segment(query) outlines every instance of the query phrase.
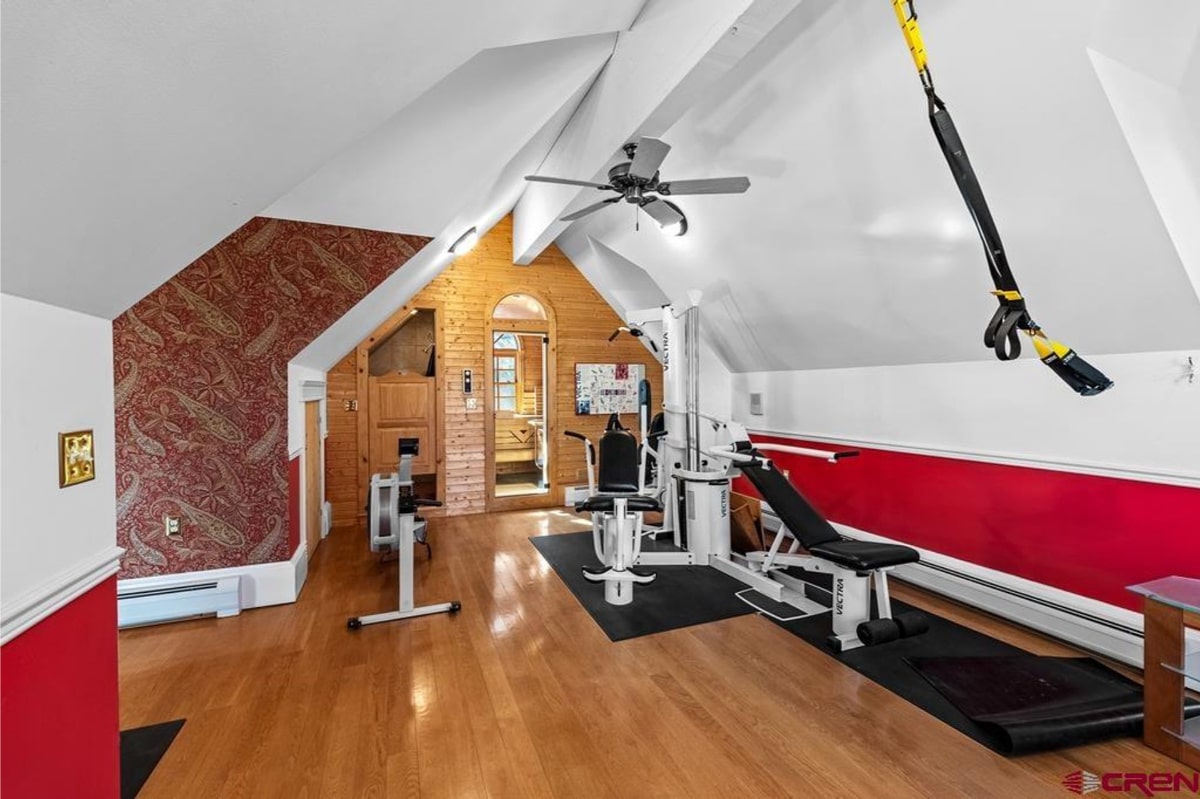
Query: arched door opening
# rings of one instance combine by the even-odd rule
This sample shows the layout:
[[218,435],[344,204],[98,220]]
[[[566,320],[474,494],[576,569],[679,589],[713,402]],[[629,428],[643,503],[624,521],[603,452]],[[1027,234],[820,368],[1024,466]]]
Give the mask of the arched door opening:
[[489,452],[489,506],[498,508],[538,506],[552,500],[550,483],[552,448],[550,444],[553,404],[551,390],[552,375],[551,352],[552,321],[545,305],[538,299],[524,291],[505,295],[495,304],[487,330],[486,367],[487,413],[491,424],[488,436]]

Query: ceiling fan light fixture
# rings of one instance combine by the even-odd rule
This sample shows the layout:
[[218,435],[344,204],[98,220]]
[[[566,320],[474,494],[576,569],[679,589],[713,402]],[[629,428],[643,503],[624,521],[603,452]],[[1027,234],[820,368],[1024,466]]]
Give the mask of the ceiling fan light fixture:
[[688,230],[688,222],[686,217],[680,208],[672,202],[665,200],[659,200],[664,203],[680,215],[678,220],[661,226],[662,231],[668,235],[680,237],[686,234]]
[[477,228],[473,226],[459,237],[449,248],[450,253],[456,255],[462,255],[470,251],[475,247],[479,240]]

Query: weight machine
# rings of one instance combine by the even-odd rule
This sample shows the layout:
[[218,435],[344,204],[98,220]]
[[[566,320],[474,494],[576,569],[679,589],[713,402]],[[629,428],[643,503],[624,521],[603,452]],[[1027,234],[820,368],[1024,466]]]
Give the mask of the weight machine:
[[[635,552],[635,565],[709,565],[750,586],[737,595],[761,612],[780,617],[753,601],[754,591],[799,611],[788,620],[829,612],[833,615],[833,631],[828,644],[838,652],[922,633],[929,627],[923,614],[910,613],[892,617],[887,572],[900,565],[918,562],[920,553],[907,546],[845,539],[817,512],[763,452],[776,451],[837,462],[859,453],[767,444],[753,445],[742,425],[703,414],[699,409],[699,292],[690,292],[687,307],[679,314],[672,306],[631,314],[627,325],[640,330],[658,314],[661,318],[665,433],[659,437],[653,454],[665,483],[663,532],[671,533],[678,552]],[[738,470],[752,483],[783,524],[769,550],[743,554],[731,553],[729,503],[732,477]],[[723,440],[704,449],[700,439],[704,422]],[[830,588],[787,570],[829,575]],[[645,408],[641,413],[644,450],[649,444]],[[786,552],[781,551],[785,541],[791,541]],[[827,603],[809,597],[826,597]],[[802,545],[809,554],[798,553]]]

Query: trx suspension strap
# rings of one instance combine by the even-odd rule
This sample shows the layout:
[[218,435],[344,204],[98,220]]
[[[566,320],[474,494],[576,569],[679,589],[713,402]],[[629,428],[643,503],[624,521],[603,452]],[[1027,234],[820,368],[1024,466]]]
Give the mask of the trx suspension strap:
[[982,190],[945,103],[936,94],[912,0],[891,0],[927,97],[929,118],[936,138],[974,222],[982,242],[999,305],[985,330],[984,343],[1003,361],[1015,359],[1021,352],[1020,332],[1029,335],[1041,360],[1078,393],[1087,396],[1100,393],[1113,385],[1111,380],[1065,345],[1050,339],[1032,319],[1009,266],[1002,243]]

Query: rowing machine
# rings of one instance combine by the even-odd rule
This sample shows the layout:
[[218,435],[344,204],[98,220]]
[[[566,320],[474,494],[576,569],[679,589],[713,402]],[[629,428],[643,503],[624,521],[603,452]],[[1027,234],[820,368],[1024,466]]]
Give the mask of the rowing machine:
[[[414,606],[414,549],[417,544],[423,544],[431,554],[425,533],[426,523],[417,516],[417,508],[425,506],[441,506],[441,501],[418,498],[413,494],[412,463],[419,450],[419,440],[414,438],[401,438],[398,443],[399,467],[397,474],[376,477],[372,479],[370,542],[372,551],[379,552],[390,550],[396,552],[399,560],[398,590],[399,606],[397,610],[350,618],[347,622],[348,629],[355,630],[367,625],[400,620],[441,613],[456,613],[461,607],[460,601],[454,601],[418,607]],[[383,532],[383,507],[386,503],[387,533]]]

